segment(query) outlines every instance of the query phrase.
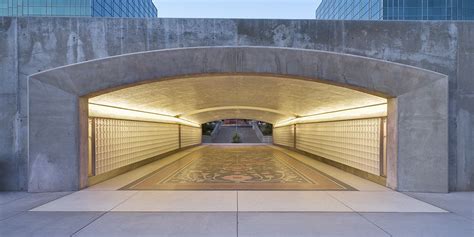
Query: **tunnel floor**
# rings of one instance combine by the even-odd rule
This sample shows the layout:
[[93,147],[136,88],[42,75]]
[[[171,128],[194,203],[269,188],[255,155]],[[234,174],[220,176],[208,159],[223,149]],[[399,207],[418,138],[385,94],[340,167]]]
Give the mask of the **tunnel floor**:
[[266,145],[211,145],[193,152],[125,186],[121,190],[356,190],[350,186],[322,172],[295,159],[283,152]]

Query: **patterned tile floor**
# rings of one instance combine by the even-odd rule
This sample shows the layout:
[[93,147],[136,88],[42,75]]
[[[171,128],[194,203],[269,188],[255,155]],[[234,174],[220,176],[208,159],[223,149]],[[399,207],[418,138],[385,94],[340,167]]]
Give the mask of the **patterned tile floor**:
[[191,153],[122,188],[122,190],[354,190],[352,187],[318,170],[303,163],[283,152],[267,146],[209,146]]

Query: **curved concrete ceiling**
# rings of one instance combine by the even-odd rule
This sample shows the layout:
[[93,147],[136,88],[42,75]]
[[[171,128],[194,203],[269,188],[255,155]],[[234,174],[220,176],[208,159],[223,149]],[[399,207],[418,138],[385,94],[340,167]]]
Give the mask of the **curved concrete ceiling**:
[[273,123],[297,117],[342,110],[385,103],[386,99],[351,89],[312,81],[272,76],[244,75],[220,75],[218,76],[202,76],[161,81],[129,87],[90,98],[90,103],[148,112],[178,117],[199,123],[228,118],[237,118],[254,119]]
[[228,119],[239,118],[256,120],[270,123],[274,123],[277,121],[282,121],[288,118],[288,116],[276,113],[265,111],[259,110],[237,109],[225,109],[219,110],[209,111],[201,113],[188,116],[185,118],[191,121],[198,121],[202,123],[206,122],[219,120],[224,119]]
[[289,116],[296,117],[297,115],[290,112],[281,111],[267,108],[260,107],[244,106],[223,106],[219,107],[214,107],[202,109],[197,110],[188,112],[184,114],[178,115],[178,117],[188,117],[192,115],[215,111],[226,110],[254,110],[258,111],[275,113],[277,114]]

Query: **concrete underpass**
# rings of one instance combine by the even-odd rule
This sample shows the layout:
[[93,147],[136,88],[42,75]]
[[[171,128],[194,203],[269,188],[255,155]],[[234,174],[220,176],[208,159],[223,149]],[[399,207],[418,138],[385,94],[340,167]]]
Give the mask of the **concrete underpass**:
[[[145,163],[152,158],[202,143],[201,124],[216,120],[233,118],[259,120],[273,124],[273,143],[313,155],[322,161],[375,181],[397,190],[420,190],[442,192],[448,188],[446,167],[435,165],[446,161],[447,142],[437,136],[413,136],[408,130],[419,123],[417,111],[423,107],[424,113],[422,127],[434,127],[429,130],[418,128],[418,132],[442,133],[446,127],[442,114],[447,105],[441,98],[446,89],[446,79],[443,75],[402,65],[339,54],[329,54],[325,52],[292,50],[277,48],[225,47],[157,51],[128,55],[79,64],[35,74],[30,79],[29,96],[30,151],[31,157],[29,172],[29,191],[70,190],[90,186],[90,179],[102,180]],[[367,75],[354,70],[337,71],[332,67],[341,61],[348,65],[363,65],[373,76],[388,70],[401,71],[408,76],[395,80],[377,79],[367,80]],[[294,65],[302,68],[291,75],[280,72],[280,66],[269,62],[285,60],[291,62],[293,58],[301,63]],[[189,55],[205,55],[208,59],[195,60],[176,70],[175,65],[163,63],[169,61],[181,64],[188,60]],[[117,63],[128,69],[125,77],[121,71],[111,71],[107,66]],[[269,61],[267,73],[259,73],[261,66],[250,61]],[[56,80],[58,74],[69,74],[71,83],[65,84]],[[43,83],[53,83],[62,88],[44,90]],[[319,67],[311,67],[311,60],[322,60],[326,62]],[[79,73],[96,68],[95,77]],[[228,55],[237,55],[250,60],[238,61]],[[421,137],[427,139],[422,146],[415,148]],[[148,62],[135,69],[137,60]],[[53,117],[44,116],[46,105]],[[58,131],[57,124],[71,123]],[[56,163],[50,163],[48,157],[55,157]],[[65,94],[61,91],[68,91],[79,94]],[[71,173],[64,173],[63,168],[70,169]],[[212,63],[209,59],[222,57]],[[238,72],[232,70],[248,66]],[[209,69],[214,73],[204,73]],[[424,100],[411,100],[420,97]],[[387,75],[397,77],[396,73]],[[57,142],[49,143],[53,138]],[[50,172],[43,172],[46,167]]]
[[[453,84],[465,82],[473,50],[466,46],[474,30],[461,23],[411,23],[409,27],[397,22],[367,23],[370,28],[357,22],[188,19],[129,20],[99,19],[0,18],[7,41],[0,43],[1,49],[9,49],[7,60],[0,56],[1,72],[16,80],[15,93],[8,93],[0,105],[10,127],[0,131],[2,189],[27,191],[12,196],[0,225],[21,229],[32,219],[45,218],[42,226],[63,227],[68,234],[81,236],[143,234],[175,234],[181,231],[194,237],[207,233],[217,236],[267,236],[261,230],[277,230],[284,236],[326,234],[365,236],[416,235],[429,233],[470,235],[471,210],[446,204],[443,200],[454,199],[467,204],[473,196],[468,193],[449,195],[449,191],[472,190],[471,143],[472,113],[465,108],[470,103],[465,91],[452,88]],[[264,135],[258,126],[271,123],[271,133]],[[447,220],[460,228],[447,231],[442,225]],[[203,135],[203,124],[213,123],[213,130]],[[422,218],[422,225],[411,225]],[[88,41],[91,35],[100,40]]]

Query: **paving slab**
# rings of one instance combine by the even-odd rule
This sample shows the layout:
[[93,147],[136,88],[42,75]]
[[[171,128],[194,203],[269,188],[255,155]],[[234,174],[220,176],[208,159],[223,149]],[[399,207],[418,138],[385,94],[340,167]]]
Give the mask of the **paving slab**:
[[431,204],[462,216],[470,219],[474,221],[474,192],[454,192],[450,193],[404,193],[417,199]]
[[447,212],[447,211],[405,195],[403,193],[393,192],[372,192],[350,191],[343,192],[333,191],[329,191],[328,193],[356,212]]
[[238,191],[239,211],[246,212],[305,212],[354,212],[339,201],[326,193],[321,191]]
[[362,215],[395,237],[399,236],[400,237],[474,237],[474,221],[451,213],[362,213]]
[[29,236],[45,236],[49,237],[62,236],[70,236],[100,216],[103,213],[97,212],[23,212],[23,213],[3,221],[0,221],[0,236],[9,236],[14,237]]
[[0,205],[3,205],[12,201],[14,201],[22,198],[28,196],[28,193],[26,192],[0,192]]
[[46,204],[33,209],[30,211],[64,211],[68,212],[75,211],[109,211],[113,208],[129,198],[137,192],[135,191],[79,191]]
[[208,237],[233,237],[237,236],[237,226],[236,213],[153,213],[109,212],[94,222],[83,229],[74,236],[86,237],[91,236],[91,237],[110,236],[118,237],[141,236],[150,236],[157,237],[164,236],[195,237],[205,236]]
[[19,214],[26,211],[57,199],[69,194],[71,192],[57,192],[53,193],[27,193],[21,198],[11,201],[0,206],[0,220],[3,220]]
[[285,237],[326,236],[340,236],[380,237],[389,235],[356,213],[239,213],[239,237]]
[[237,191],[139,191],[137,195],[135,195],[129,199],[117,206],[111,211],[132,212],[137,211],[160,212],[237,212]]

